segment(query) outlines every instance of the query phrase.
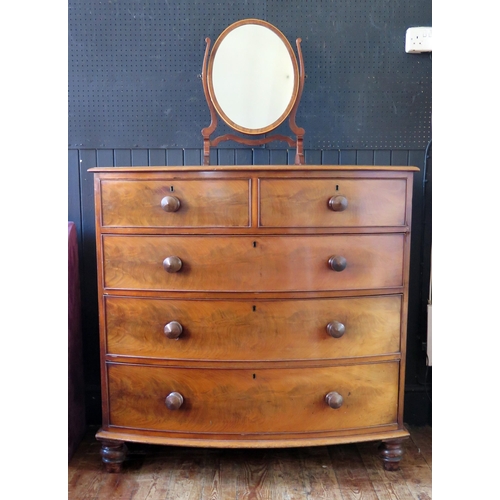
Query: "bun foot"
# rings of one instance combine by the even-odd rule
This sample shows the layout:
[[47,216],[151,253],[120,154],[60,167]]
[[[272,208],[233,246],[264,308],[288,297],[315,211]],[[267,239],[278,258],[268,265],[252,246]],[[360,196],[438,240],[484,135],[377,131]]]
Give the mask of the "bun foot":
[[395,471],[399,470],[399,464],[403,456],[404,452],[402,445],[403,439],[395,439],[397,440],[384,441],[380,444],[379,449],[379,455],[383,462],[384,469],[387,471]]
[[102,441],[101,452],[102,461],[104,465],[107,472],[112,473],[117,473],[121,472],[123,463],[126,457],[127,452],[127,448],[124,442],[106,441]]

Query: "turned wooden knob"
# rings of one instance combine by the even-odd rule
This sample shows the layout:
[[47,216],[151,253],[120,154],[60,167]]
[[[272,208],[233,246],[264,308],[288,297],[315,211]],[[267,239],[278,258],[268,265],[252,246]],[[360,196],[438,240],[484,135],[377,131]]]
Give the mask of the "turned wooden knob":
[[170,339],[178,339],[182,333],[183,332],[183,328],[181,324],[176,321],[172,321],[165,325],[164,330],[165,335]]
[[179,199],[176,197],[168,195],[164,197],[161,201],[161,208],[167,212],[175,212],[179,210],[181,204]]
[[165,258],[163,262],[163,266],[166,271],[170,273],[175,273],[179,271],[182,267],[182,261],[179,257],[175,256],[170,256],[166,258]]
[[343,211],[347,208],[348,204],[347,199],[345,196],[337,195],[338,196],[334,196],[329,199],[328,204],[329,208],[333,211]]
[[338,321],[334,320],[328,324],[326,328],[327,332],[330,336],[335,338],[339,338],[343,336],[345,332],[345,325],[342,323]]
[[169,410],[175,410],[179,409],[182,405],[184,401],[183,397],[180,393],[176,392],[172,392],[167,396],[165,400],[165,404]]
[[333,409],[338,409],[342,406],[343,402],[343,397],[337,392],[333,391],[328,393],[325,397],[325,401],[328,406]]
[[336,271],[339,272],[343,271],[346,267],[347,266],[347,262],[345,258],[341,256],[333,256],[329,259],[328,263],[331,269]]

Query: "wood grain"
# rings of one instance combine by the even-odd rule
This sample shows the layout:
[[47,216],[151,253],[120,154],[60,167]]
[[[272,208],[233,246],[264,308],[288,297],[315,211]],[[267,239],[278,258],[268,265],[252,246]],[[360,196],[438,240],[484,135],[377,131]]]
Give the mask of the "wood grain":
[[[262,226],[285,227],[324,227],[401,226],[406,224],[406,179],[353,179],[331,178],[319,180],[297,179],[261,179],[260,184],[260,222]],[[347,209],[340,211],[333,211],[327,206],[331,196],[344,196],[347,200]]]
[[[182,359],[248,360],[329,359],[399,352],[401,295],[373,297],[278,301],[169,300],[140,298],[106,297],[106,316],[107,352],[112,354],[156,358]],[[341,321],[347,330],[341,338],[333,338],[326,332],[326,327],[331,320]],[[164,326],[171,321],[178,321],[182,326],[182,333],[178,340],[169,339],[164,332]]]
[[[403,424],[403,389],[405,369],[412,184],[412,167],[373,168],[361,166],[247,167],[97,169],[95,185],[103,424],[96,437],[102,440],[214,448],[272,449],[402,438],[408,434]],[[275,481],[288,472],[257,460],[248,462],[230,483],[242,498],[272,498]],[[183,493],[194,498],[201,492],[189,489],[194,469],[188,462],[172,483],[157,485],[160,498],[173,489],[175,498]],[[233,463],[203,477],[201,491],[214,493]],[[332,487],[344,498],[362,498],[355,484],[337,475]],[[313,485],[316,476],[298,472],[293,476],[304,490],[321,497],[324,493]],[[164,402],[170,393],[178,393],[179,409],[168,409]],[[172,213],[161,208],[167,196],[175,196]],[[331,392],[343,404],[326,404],[325,396]],[[178,264],[174,272],[168,258]],[[328,203],[336,195],[339,203]]]
[[202,500],[232,500],[246,498],[269,498],[273,500],[336,500],[372,498],[379,500],[428,500],[432,498],[431,470],[416,442],[423,441],[432,444],[432,428],[426,427],[410,427],[411,438],[405,441],[405,454],[411,458],[411,463],[403,460],[399,472],[385,472],[376,452],[379,442],[334,446],[249,450],[207,449],[156,446],[136,443],[129,443],[129,454],[120,474],[107,474],[102,466],[99,453],[100,447],[94,438],[96,429],[91,427],[68,465],[68,500],[104,499],[109,500],[177,500],[181,499]]
[[[103,227],[222,227],[249,226],[249,208],[250,188],[249,179],[199,180],[185,180],[173,178],[160,181],[102,180],[101,185],[101,207]],[[174,212],[166,212],[161,206],[162,199],[169,195],[174,196],[180,200],[180,208]]]
[[[373,235],[273,236],[125,236],[103,235],[104,271],[104,287],[112,289],[211,291],[255,291],[338,290],[384,288],[403,286],[403,256],[404,234],[378,234]],[[164,271],[162,263],[167,256],[178,256],[182,261],[182,270],[172,274]],[[331,255],[343,255],[347,261],[347,268],[341,272],[332,271],[327,264]]]
[[425,427],[420,427],[416,426],[412,428],[411,438],[418,449],[418,452],[421,454],[428,466],[432,468],[432,431]]
[[[361,457],[362,462],[367,472],[368,477],[373,485],[379,499],[396,500],[394,499],[407,500],[415,500],[403,476],[402,470],[394,471],[386,471],[381,460],[377,456],[377,449],[378,443],[360,443],[357,447]],[[403,445],[406,451],[409,444],[405,442]],[[401,463],[403,465],[404,459]]]
[[336,468],[335,469],[336,474],[342,494],[343,500],[379,500],[378,496],[365,468],[355,466],[360,460],[360,456],[357,448],[347,445],[342,445],[328,448]]
[[[113,396],[109,401],[111,426],[156,430],[189,432],[213,434],[228,433],[238,438],[241,433],[272,433],[350,429],[395,423],[397,414],[397,383],[399,367],[398,361],[384,363],[319,368],[287,369],[220,369],[170,368],[117,364],[108,364],[108,381],[110,392]],[[185,401],[178,411],[169,411],[165,406],[165,397],[172,391],[181,393]],[[344,403],[340,409],[334,410],[327,406],[324,400],[325,395],[334,389],[344,396]]]
[[[412,438],[413,446],[407,446],[405,455],[401,463],[401,469],[404,479],[415,499],[427,500],[431,498],[432,490],[431,486],[432,480],[432,470],[427,457],[429,457],[429,447],[431,440],[431,434],[429,429],[425,439],[419,438],[419,428],[414,431],[415,438]],[[420,441],[423,444],[424,454],[419,445]]]
[[316,500],[339,500],[343,499],[338,480],[328,452],[328,447],[307,447],[300,449],[299,455],[301,462],[301,470],[303,471],[304,485],[308,498]]

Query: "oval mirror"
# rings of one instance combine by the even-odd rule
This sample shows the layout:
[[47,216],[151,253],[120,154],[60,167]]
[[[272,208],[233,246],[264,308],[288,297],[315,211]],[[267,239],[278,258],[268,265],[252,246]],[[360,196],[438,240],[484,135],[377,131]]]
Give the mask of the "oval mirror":
[[264,21],[255,19],[245,19],[231,25],[223,31],[215,43],[208,64],[207,78],[208,88],[213,104],[221,118],[232,128],[246,134],[262,134],[274,129],[283,122],[290,113],[296,101],[299,87],[299,75],[297,62],[293,50],[285,36],[274,26]]

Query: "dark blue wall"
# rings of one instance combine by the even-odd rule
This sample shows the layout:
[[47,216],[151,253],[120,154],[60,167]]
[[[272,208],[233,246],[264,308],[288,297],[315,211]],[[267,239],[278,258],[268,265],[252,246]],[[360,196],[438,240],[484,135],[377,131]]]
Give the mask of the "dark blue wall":
[[[210,117],[203,93],[200,77],[206,36],[214,41],[226,26],[242,18],[255,17],[271,22],[283,32],[293,45],[296,38],[301,37],[307,77],[296,123],[307,130],[304,140],[306,164],[415,165],[421,169],[415,178],[409,314],[405,420],[409,423],[426,423],[430,418],[428,375],[422,345],[425,340],[425,311],[430,234],[428,192],[428,149],[431,139],[431,58],[429,54],[405,54],[404,49],[405,32],[409,26],[432,26],[431,0],[315,0],[179,1],[139,0],[79,1],[69,0],[69,155],[68,159],[69,219],[77,223],[81,258],[84,342],[88,417],[89,423],[100,423],[99,356],[93,196],[93,180],[87,169],[96,166],[201,165],[202,144],[201,129],[209,124]],[[276,144],[253,149],[232,143],[224,143],[221,149],[212,151],[211,164],[284,164],[293,162],[293,153]]]

